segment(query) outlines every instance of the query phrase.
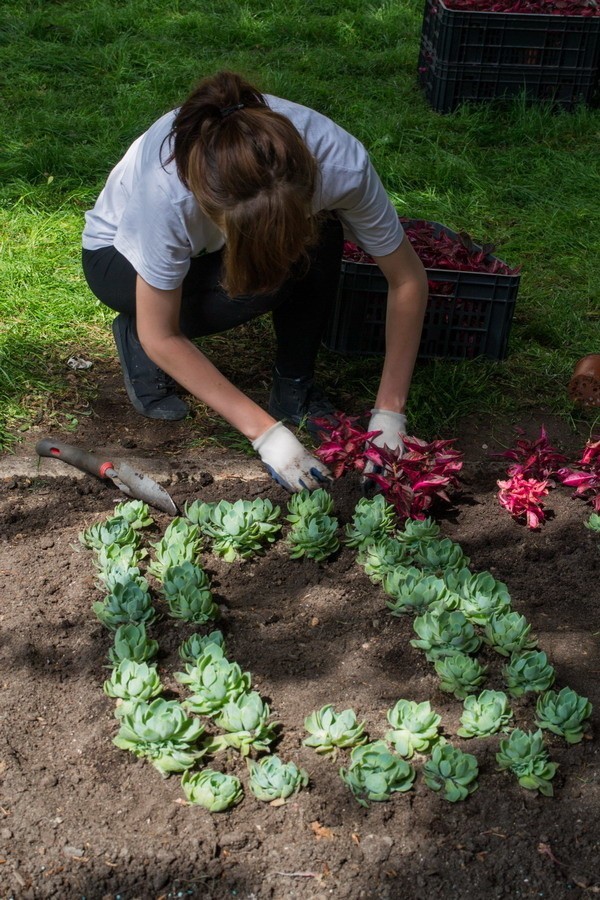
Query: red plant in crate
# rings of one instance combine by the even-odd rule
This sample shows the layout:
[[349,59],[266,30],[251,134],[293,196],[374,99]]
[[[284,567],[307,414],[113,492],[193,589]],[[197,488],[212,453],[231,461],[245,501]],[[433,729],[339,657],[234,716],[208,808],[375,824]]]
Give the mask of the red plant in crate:
[[444,4],[448,9],[481,12],[492,12],[524,14],[546,14],[572,16],[595,16],[600,15],[600,9],[594,0],[444,0]]
[[498,498],[501,505],[508,510],[514,518],[525,518],[527,526],[531,529],[538,528],[545,518],[543,499],[548,493],[548,482],[526,477],[521,473],[516,473],[507,480],[497,482],[499,489]]
[[600,438],[594,438],[587,442],[581,458],[577,464],[580,471],[566,467],[558,471],[558,475],[563,484],[576,488],[574,496],[585,497],[592,505],[596,512],[600,512]]
[[[509,477],[520,475],[541,481],[558,477],[561,464],[567,462],[567,457],[550,444],[545,428],[542,424],[540,435],[536,440],[529,441],[522,437],[517,440],[514,447],[502,453],[493,454],[497,457],[514,460],[513,465],[509,466],[507,472]],[[516,429],[519,434],[524,435],[523,429]]]
[[329,419],[315,419],[315,423],[321,428],[325,439],[316,451],[316,455],[327,465],[331,467],[334,477],[338,478],[347,472],[352,471],[363,472],[368,461],[377,466],[383,465],[379,449],[372,446],[372,439],[381,432],[377,431],[368,432],[360,426],[355,425],[359,417],[350,417],[338,411],[334,416],[339,424],[333,425]]

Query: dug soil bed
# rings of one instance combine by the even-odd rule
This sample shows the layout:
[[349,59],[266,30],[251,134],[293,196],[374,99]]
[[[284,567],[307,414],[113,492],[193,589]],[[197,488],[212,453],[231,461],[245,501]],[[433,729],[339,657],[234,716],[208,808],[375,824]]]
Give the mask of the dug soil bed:
[[[163,779],[150,764],[114,747],[114,702],[102,693],[111,638],[90,610],[98,598],[92,554],[77,544],[81,529],[110,515],[118,491],[88,476],[77,477],[54,461],[27,475],[17,468],[33,456],[34,436],[6,466],[0,493],[0,562],[2,650],[2,697],[0,731],[0,898],[130,899],[187,897],[294,898],[399,898],[574,897],[600,893],[600,760],[596,736],[600,701],[598,656],[600,537],[582,526],[591,509],[560,487],[547,500],[553,514],[538,532],[527,531],[497,505],[496,482],[506,469],[489,451],[499,448],[482,423],[464,429],[457,445],[466,455],[461,490],[453,507],[437,516],[444,535],[460,543],[474,571],[488,570],[508,586],[516,609],[527,617],[557,673],[556,687],[568,686],[589,698],[595,709],[584,741],[574,746],[547,736],[551,758],[559,764],[553,799],[523,790],[512,775],[496,770],[497,737],[467,741],[456,737],[462,704],[439,690],[434,669],[411,644],[412,618],[390,616],[382,589],[370,583],[347,546],[327,563],[291,559],[283,537],[256,561],[225,563],[206,550],[201,556],[220,608],[228,655],[246,669],[282,727],[276,753],[308,770],[310,786],[280,807],[259,802],[249,792],[233,811],[216,814],[184,803],[178,776]],[[385,735],[387,710],[400,698],[428,700],[441,716],[445,737],[476,756],[480,767],[479,789],[463,803],[449,804],[426,787],[419,773],[413,790],[365,809],[358,805],[336,772],[349,758],[342,751],[336,763],[302,746],[304,717],[329,702],[338,710],[353,707],[373,740]],[[177,454],[177,444],[186,427],[147,423],[116,402],[72,437],[79,444],[147,458],[150,469],[158,451],[169,458],[162,480],[176,501],[268,497],[284,509],[288,496],[242,454],[221,450]],[[176,648],[195,629],[165,616],[149,630],[161,645],[157,666],[170,698],[184,695],[173,674],[182,668]],[[335,511],[343,527],[360,496],[359,483],[350,477],[333,485]],[[513,701],[516,726],[534,728],[535,696]],[[212,764],[247,781],[245,762],[234,752],[217,756]],[[482,651],[491,672],[485,687],[503,689],[500,656]],[[550,433],[563,450],[581,450],[582,437]],[[170,519],[158,512],[145,542],[157,541]]]

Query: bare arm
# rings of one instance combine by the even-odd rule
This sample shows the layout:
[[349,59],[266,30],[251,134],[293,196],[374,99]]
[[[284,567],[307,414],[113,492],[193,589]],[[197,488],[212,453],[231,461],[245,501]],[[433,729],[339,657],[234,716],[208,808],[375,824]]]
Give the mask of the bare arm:
[[420,340],[428,293],[427,277],[423,265],[406,237],[397,249],[389,255],[374,258],[388,281],[388,291],[386,325],[386,352],[382,374],[375,404],[376,408],[404,414]]
[[179,324],[181,301],[181,289],[161,290],[150,285],[138,275],[136,286],[136,314],[138,337],[145,351],[152,360],[187,390],[214,410],[239,431],[252,441],[275,424],[276,420],[227,380],[201,351],[180,332]]

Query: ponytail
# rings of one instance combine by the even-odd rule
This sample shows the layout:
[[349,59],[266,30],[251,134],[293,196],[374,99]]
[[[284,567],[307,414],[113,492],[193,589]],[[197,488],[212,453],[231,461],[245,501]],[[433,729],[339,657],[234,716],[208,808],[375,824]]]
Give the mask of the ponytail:
[[176,115],[170,135],[172,151],[168,161],[175,160],[179,178],[194,195],[203,212],[226,234],[223,287],[233,296],[274,292],[295,271],[308,264],[308,251],[317,238],[317,225],[312,213],[312,202],[317,183],[317,163],[290,120],[268,108],[263,95],[235,73],[221,72],[204,80],[185,102]]

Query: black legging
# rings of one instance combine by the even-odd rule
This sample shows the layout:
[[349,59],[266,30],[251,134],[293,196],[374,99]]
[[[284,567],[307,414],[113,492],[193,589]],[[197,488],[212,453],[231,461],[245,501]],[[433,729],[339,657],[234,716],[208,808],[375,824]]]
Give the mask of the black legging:
[[[310,267],[302,277],[291,278],[275,293],[232,298],[222,289],[222,250],[192,259],[190,269],[183,282],[180,327],[183,334],[192,339],[226,331],[270,311],[272,315],[277,342],[276,367],[283,377],[300,377],[313,374],[316,357],[324,330],[335,299],[339,281],[343,242],[341,222],[330,216],[321,223],[320,238],[310,254]],[[135,316],[135,297],[136,271],[124,256],[111,246],[95,250],[83,250],[82,260],[84,273],[90,289],[101,302],[120,313]]]

